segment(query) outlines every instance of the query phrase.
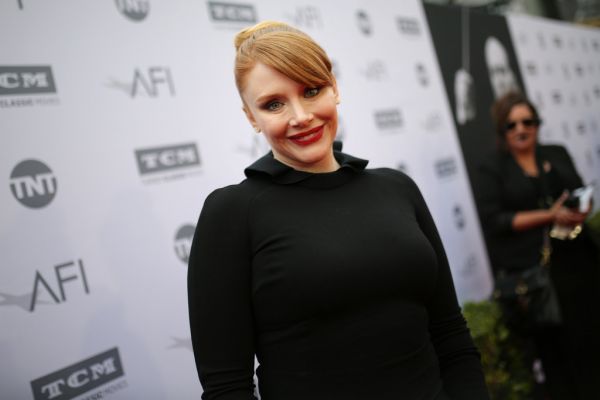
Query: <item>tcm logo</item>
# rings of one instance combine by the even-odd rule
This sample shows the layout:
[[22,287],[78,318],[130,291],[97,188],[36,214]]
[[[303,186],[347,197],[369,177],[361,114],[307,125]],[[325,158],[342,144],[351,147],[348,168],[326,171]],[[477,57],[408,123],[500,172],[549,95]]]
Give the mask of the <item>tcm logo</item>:
[[170,69],[167,67],[154,66],[156,67],[150,67],[146,70],[135,68],[131,83],[123,83],[116,80],[112,79],[108,86],[114,88],[122,90],[133,98],[140,96],[145,96],[155,98],[163,94],[167,93],[171,96],[175,96],[175,87],[172,75]]
[[131,20],[137,22],[144,20],[147,16],[149,12],[150,8],[150,2],[147,0],[115,0],[116,5],[119,11],[125,16]]
[[217,22],[251,23],[257,23],[257,16],[253,5],[247,4],[242,4],[223,2],[209,1],[208,4],[211,20]]
[[194,235],[195,229],[195,225],[187,224],[180,227],[176,233],[174,246],[176,255],[181,261],[187,265],[189,261],[189,257],[192,241]]
[[303,6],[301,7],[297,7],[295,13],[291,14],[288,14],[288,18],[292,20],[294,25],[297,26],[310,29],[323,27],[323,23],[321,15],[319,9],[313,6]]
[[389,109],[387,110],[380,110],[375,112],[374,116],[377,127],[381,130],[391,130],[403,127],[403,119],[402,114],[400,109]]
[[10,176],[10,182],[11,192],[18,202],[27,207],[32,208],[41,208],[46,206],[54,199],[57,189],[57,180],[50,168],[45,164],[37,160],[29,159],[21,162],[15,166]]
[[447,178],[452,176],[457,173],[457,168],[456,161],[452,158],[444,158],[446,159],[441,159],[435,162],[435,167],[436,173],[439,178]]
[[52,373],[31,381],[31,387],[33,392],[34,400],[65,400],[73,398],[123,376],[124,372],[118,349],[117,347],[109,350]]
[[399,30],[402,34],[417,36],[420,35],[420,26],[418,20],[414,18],[402,17],[397,17],[396,20],[397,26]]
[[140,175],[144,175],[154,173],[195,166],[200,166],[200,159],[197,148],[195,143],[188,143],[179,145],[150,148],[135,150],[136,159]]
[[45,93],[56,93],[56,88],[51,66],[0,66],[0,95],[44,94]]

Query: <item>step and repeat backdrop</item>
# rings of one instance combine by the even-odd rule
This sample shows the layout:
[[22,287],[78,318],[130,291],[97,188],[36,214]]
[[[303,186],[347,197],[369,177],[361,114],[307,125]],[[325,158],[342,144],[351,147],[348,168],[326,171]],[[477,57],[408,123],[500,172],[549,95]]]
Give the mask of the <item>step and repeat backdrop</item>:
[[[245,120],[233,80],[234,36],[237,31],[266,18],[284,21],[301,28],[322,44],[333,60],[341,96],[339,136],[346,152],[370,160],[370,167],[386,166],[403,170],[417,181],[428,203],[446,247],[460,300],[480,300],[491,294],[492,280],[468,177],[469,155],[465,152],[457,115],[431,36],[436,32],[418,0],[288,1],[124,0],[93,2],[70,0],[7,0],[0,3],[0,293],[0,399],[193,399],[201,394],[192,355],[187,316],[186,278],[187,258],[195,224],[205,197],[216,188],[243,180],[243,168],[268,151],[268,146]],[[599,31],[526,18],[501,19],[505,33],[499,40],[510,46],[515,82],[539,101],[545,119],[543,140],[567,143],[587,181],[597,180],[600,169],[599,112]],[[471,31],[470,36],[484,35],[484,31]]]

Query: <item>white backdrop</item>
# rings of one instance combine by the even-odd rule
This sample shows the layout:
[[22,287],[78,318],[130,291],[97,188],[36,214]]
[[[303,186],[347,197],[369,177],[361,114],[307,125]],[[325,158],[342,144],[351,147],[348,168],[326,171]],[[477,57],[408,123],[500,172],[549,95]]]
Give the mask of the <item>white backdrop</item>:
[[561,144],[567,147],[585,183],[595,185],[595,206],[597,210],[600,206],[600,30],[575,26],[571,24],[530,17],[511,16],[508,20],[527,91],[538,108],[544,122],[540,131],[540,138],[543,142]]
[[277,19],[296,25],[320,42],[333,59],[342,98],[340,134],[347,152],[370,160],[370,167],[387,166],[403,169],[419,183],[443,238],[461,301],[486,298],[491,289],[489,267],[464,166],[421,4],[416,0],[396,2],[365,0],[219,2],[182,0],[124,0],[93,2],[70,0],[9,0],[0,3],[0,185],[0,253],[0,397],[9,399],[130,398],[199,398],[201,391],[191,353],[186,300],[186,259],[194,226],[205,196],[217,187],[242,180],[242,169],[268,149],[245,121],[232,76],[233,36],[239,29],[263,19]]

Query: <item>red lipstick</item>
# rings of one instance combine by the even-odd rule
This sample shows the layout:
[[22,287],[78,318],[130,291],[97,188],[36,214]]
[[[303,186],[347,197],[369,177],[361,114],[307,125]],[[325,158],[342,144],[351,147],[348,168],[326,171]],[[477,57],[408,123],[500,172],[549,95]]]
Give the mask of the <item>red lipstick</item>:
[[323,135],[323,131],[324,125],[322,125],[311,129],[297,134],[289,137],[294,143],[302,146],[306,146],[316,142],[321,139]]

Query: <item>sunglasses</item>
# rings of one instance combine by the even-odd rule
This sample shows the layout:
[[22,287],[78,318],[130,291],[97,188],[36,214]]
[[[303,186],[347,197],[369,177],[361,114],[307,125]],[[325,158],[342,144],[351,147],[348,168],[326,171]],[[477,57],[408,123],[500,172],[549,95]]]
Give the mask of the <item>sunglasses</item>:
[[540,125],[541,124],[541,120],[532,118],[527,118],[529,119],[523,119],[519,121],[513,121],[506,123],[505,128],[505,132],[507,132],[511,131],[516,128],[517,124],[520,123],[524,126],[529,128],[530,127],[536,127]]

